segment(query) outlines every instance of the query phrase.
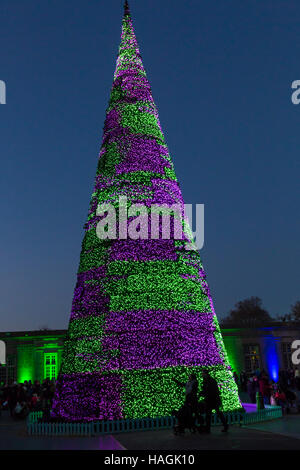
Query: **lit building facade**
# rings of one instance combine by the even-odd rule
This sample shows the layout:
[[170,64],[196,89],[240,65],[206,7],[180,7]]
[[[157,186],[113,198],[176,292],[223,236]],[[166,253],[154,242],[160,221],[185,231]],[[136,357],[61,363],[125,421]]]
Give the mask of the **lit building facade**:
[[39,330],[37,331],[8,332],[0,333],[0,341],[4,342],[6,346],[6,364],[0,367],[0,383],[6,383],[10,384],[16,381],[21,383],[27,380],[37,380],[41,381],[47,378],[52,379],[57,377],[61,363],[62,350],[66,332],[65,330]]
[[[222,334],[231,367],[238,375],[242,370],[249,374],[258,368],[267,371],[271,379],[278,381],[279,369],[286,369],[296,368],[291,359],[292,353],[291,344],[296,340],[300,340],[300,324],[286,325],[275,323],[269,326],[258,328],[222,328]],[[39,330],[37,331],[9,332],[0,333],[0,340],[6,344],[6,365],[0,368],[0,383],[8,383],[19,382],[49,379],[57,378],[60,369],[63,346],[67,330]]]
[[238,373],[244,371],[248,374],[258,369],[266,371],[271,379],[277,383],[280,369],[286,370],[296,368],[292,361],[292,341],[300,339],[300,324],[287,325],[277,322],[264,327],[248,328],[223,328],[222,332],[226,349],[232,369]]

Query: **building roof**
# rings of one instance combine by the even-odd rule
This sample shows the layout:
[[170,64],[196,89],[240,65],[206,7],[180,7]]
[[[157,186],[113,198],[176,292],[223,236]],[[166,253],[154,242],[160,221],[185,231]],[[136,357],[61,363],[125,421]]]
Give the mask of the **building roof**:
[[4,332],[0,332],[0,338],[11,338],[9,337],[17,338],[30,337],[34,336],[39,337],[43,336],[47,337],[56,336],[62,336],[66,335],[67,331],[66,329],[55,330],[47,329],[43,329],[39,330],[17,331]]

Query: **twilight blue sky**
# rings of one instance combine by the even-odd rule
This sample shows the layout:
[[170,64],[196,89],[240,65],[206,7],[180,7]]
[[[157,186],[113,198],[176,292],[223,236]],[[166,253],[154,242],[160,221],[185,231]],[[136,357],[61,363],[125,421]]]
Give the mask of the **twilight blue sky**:
[[[291,304],[300,299],[299,284],[299,187],[300,107],[291,103],[291,82],[300,78],[299,59],[300,2],[296,0],[218,0],[211,2],[200,0],[131,0],[130,6],[143,60],[159,112],[162,125],[186,203],[205,203],[205,245],[201,252],[218,316],[223,317],[237,301],[253,295],[261,297],[266,307],[273,316],[288,312]],[[1,47],[0,78],[7,84],[7,105],[0,105],[1,194],[0,331],[30,329],[46,326],[53,328],[67,328],[85,220],[93,186],[104,121],[120,38],[122,10],[122,0],[0,0],[0,33]]]

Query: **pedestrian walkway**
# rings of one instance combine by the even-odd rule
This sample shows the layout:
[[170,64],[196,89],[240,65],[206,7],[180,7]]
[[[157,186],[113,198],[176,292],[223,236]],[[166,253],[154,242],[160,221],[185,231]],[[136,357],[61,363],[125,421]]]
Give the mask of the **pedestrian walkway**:
[[227,434],[221,432],[221,426],[213,427],[210,435],[192,434],[188,432],[183,436],[175,436],[171,430],[143,431],[93,437],[62,437],[28,436],[26,430],[25,421],[13,421],[5,411],[0,418],[0,450],[123,450],[255,450],[300,450],[300,415],[294,415],[288,416],[281,419],[248,426],[231,426]]
[[[249,428],[261,431],[273,433],[284,436],[291,437],[296,439],[300,439],[300,415],[288,415],[281,419],[268,422],[259,423],[249,426]],[[299,444],[299,450],[300,448],[300,442]]]
[[[241,427],[236,425],[230,427],[228,433],[221,433],[221,427],[212,428],[211,434],[207,435],[192,434],[188,432],[183,436],[174,436],[171,430],[153,431],[115,435],[116,439],[128,450],[231,450],[299,450],[300,444],[298,439],[270,432],[265,432],[261,430],[257,430],[252,426]],[[280,420],[275,420],[267,424],[275,423]]]
[[47,437],[42,436],[36,437],[28,436],[26,429],[26,425],[25,421],[14,421],[9,415],[9,413],[4,411],[0,418],[0,450],[124,450],[124,446],[118,442],[114,436],[110,435],[94,437]]

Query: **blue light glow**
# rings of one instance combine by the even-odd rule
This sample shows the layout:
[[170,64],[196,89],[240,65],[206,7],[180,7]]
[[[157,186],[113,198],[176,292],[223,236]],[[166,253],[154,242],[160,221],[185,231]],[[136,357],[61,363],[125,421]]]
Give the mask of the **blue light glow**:
[[266,363],[267,365],[268,371],[270,378],[276,382],[278,381],[279,371],[279,361],[276,346],[276,338],[272,337],[265,337],[264,339]]

